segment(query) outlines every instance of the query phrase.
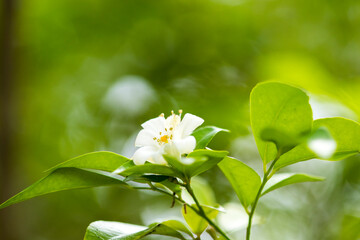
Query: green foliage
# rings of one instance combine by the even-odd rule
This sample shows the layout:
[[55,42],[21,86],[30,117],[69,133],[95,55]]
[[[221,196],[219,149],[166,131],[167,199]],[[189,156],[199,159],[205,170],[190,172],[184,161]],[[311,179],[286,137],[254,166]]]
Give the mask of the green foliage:
[[[186,222],[189,226],[193,233],[200,236],[207,227],[209,225],[207,221],[191,208],[187,206],[186,208],[185,205],[182,209],[182,213]],[[208,218],[213,219],[216,217],[219,212],[219,210],[215,208],[207,206],[202,206],[203,209]],[[198,210],[198,208],[195,204],[191,206]]]
[[131,162],[127,162],[116,171],[119,174],[126,177],[131,176],[140,176],[144,174],[157,174],[167,176],[177,177],[185,181],[213,167],[223,159],[228,153],[227,151],[218,151],[207,149],[199,149],[192,152],[185,158],[179,159],[175,157],[167,155],[164,155],[165,160],[166,159],[170,166],[161,165],[149,163],[142,165],[135,165]]
[[272,128],[265,128],[261,133],[260,137],[263,141],[272,142],[276,145],[277,151],[281,152],[282,154],[287,152],[289,151],[301,142],[301,137],[296,137],[288,135],[282,131]]
[[229,130],[224,129],[213,126],[207,126],[195,130],[192,134],[195,137],[196,141],[196,145],[195,149],[202,149],[206,147],[210,142],[216,134],[222,131],[227,132],[229,132]]
[[323,181],[325,178],[316,176],[306,175],[308,174],[296,173],[284,173],[280,174],[277,174],[272,177],[271,181],[267,182],[264,189],[262,193],[262,195],[264,195],[279,188],[296,183],[309,182]]
[[[212,186],[208,185],[210,184],[202,178],[198,177],[195,177],[191,179],[191,186],[195,195],[196,195],[198,200],[201,205],[210,206],[214,207],[218,205],[216,201],[216,197],[213,190]],[[185,192],[182,193],[185,194],[187,193]],[[183,196],[184,199],[184,195],[183,194]]]
[[67,161],[60,163],[47,171],[51,171],[58,168],[71,167],[102,170],[110,172],[115,171],[118,167],[127,162],[130,161],[129,159],[116,153],[104,151],[94,152],[85,154],[71,159]]
[[192,177],[200,174],[215,166],[229,153],[226,151],[218,151],[207,149],[199,149],[192,152],[185,158],[179,159],[175,157],[167,155],[164,155],[164,157],[171,166],[173,167],[174,171],[181,173],[183,177],[180,176],[178,177],[186,181]]
[[216,134],[225,130],[220,128],[207,126],[196,130],[193,134],[197,141],[196,149],[185,156],[163,155],[169,165],[160,165],[147,162],[142,165],[135,165],[133,161],[120,155],[109,152],[96,152],[83,155],[60,164],[50,169],[48,175],[0,205],[0,209],[31,198],[49,193],[73,189],[94,187],[115,184],[126,187],[158,192],[173,197],[173,207],[176,201],[183,205],[182,210],[183,216],[191,231],[181,222],[173,220],[152,224],[146,227],[114,222],[97,221],[89,225],[84,240],[129,240],[140,239],[152,234],[164,235],[181,239],[195,238],[193,234],[197,235],[197,240],[207,227],[213,239],[231,239],[213,221],[221,209],[210,206],[217,206],[215,196],[210,185],[195,176],[205,172],[217,165],[221,170],[230,183],[249,217],[245,239],[249,240],[252,221],[257,204],[262,196],[279,188],[297,183],[322,181],[324,178],[301,173],[275,174],[276,171],[285,166],[317,157],[329,160],[339,160],[360,153],[360,125],[353,121],[342,118],[331,118],[312,120],[312,112],[307,95],[300,89],[279,83],[268,82],[257,85],[252,91],[250,101],[251,125],[264,167],[264,171],[262,180],[257,172],[242,162],[229,156],[227,151],[210,150],[206,147]]
[[218,151],[206,149],[201,149],[193,151],[186,157],[195,159],[195,161],[191,164],[189,166],[186,170],[186,175],[190,177],[192,177],[200,174],[210,169],[215,166],[220,162],[228,155],[228,151]]
[[50,174],[49,174],[21,192],[0,205],[0,209],[22,201],[46,194],[61,191],[73,189],[94,187],[115,184],[126,185],[119,176],[105,171],[113,171],[119,167],[122,164],[130,160],[122,156],[111,152],[95,152],[91,153],[88,153],[64,162],[50,169]]
[[14,204],[23,201],[39,196],[55,192],[74,189],[94,187],[117,184],[122,185],[126,185],[119,176],[106,172],[98,170],[91,170],[74,168],[70,167],[60,168],[54,170],[47,176],[41,179],[24,190],[0,205],[0,209]]
[[226,157],[222,162],[218,164],[220,168],[231,184],[244,208],[246,208],[253,203],[257,192],[261,184],[260,176],[251,168],[237,159],[229,157]]
[[[360,149],[360,125],[353,121],[347,119],[341,118],[335,117],[337,118],[331,118],[319,119],[314,121],[314,128],[325,127],[330,133],[332,137],[335,141],[337,146],[336,150],[333,156],[327,160],[340,160],[353,155],[359,153]],[[303,143],[280,157],[273,169],[279,169],[288,165],[307,160],[312,159],[318,157],[315,153],[308,148],[307,143]]]
[[130,167],[123,171],[119,172],[120,175],[125,176],[137,175],[146,174],[157,174],[167,176],[172,176],[176,177],[183,178],[183,174],[178,171],[174,169],[164,165],[153,164],[151,163],[147,163],[143,165],[134,165]]
[[260,155],[265,165],[276,158],[277,153],[277,149],[274,142],[264,141],[261,136],[264,130],[269,129],[275,129],[282,132],[286,136],[290,136],[293,138],[298,138],[311,131],[312,125],[312,111],[309,102],[308,96],[301,90],[284,84],[273,82],[267,82],[256,85],[251,93],[250,100],[250,110],[251,124],[256,143],[258,147]]
[[86,231],[85,235],[84,240],[135,240],[143,238],[148,235],[153,234],[169,236],[184,240],[186,240],[179,231],[186,233],[191,236],[193,235],[191,233],[181,222],[173,220],[169,220],[161,223],[153,223],[147,227],[117,222],[97,221],[90,224]]

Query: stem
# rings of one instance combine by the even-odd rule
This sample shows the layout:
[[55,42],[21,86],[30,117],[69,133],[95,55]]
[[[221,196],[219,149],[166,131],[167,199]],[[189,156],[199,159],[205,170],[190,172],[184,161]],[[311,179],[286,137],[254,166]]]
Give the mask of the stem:
[[[188,182],[185,186],[186,189],[189,193],[195,202],[198,208],[198,210],[195,210],[196,213],[203,218],[218,232],[226,239],[229,240],[231,239],[221,230],[221,228],[216,225],[212,220],[208,218],[199,202],[194,193],[189,183]],[[193,208],[192,208],[193,210],[195,209]]]
[[[273,162],[271,164],[268,170],[265,171],[264,174],[261,186],[260,187],[255,198],[253,205],[251,208],[249,216],[248,224],[246,232],[246,240],[250,240],[250,236],[252,221],[257,204],[261,196],[261,193],[268,180],[270,179],[273,174],[270,174],[275,164],[279,158],[281,154],[280,155],[280,151],[278,151],[277,155]],[[264,169],[266,169],[265,167]]]

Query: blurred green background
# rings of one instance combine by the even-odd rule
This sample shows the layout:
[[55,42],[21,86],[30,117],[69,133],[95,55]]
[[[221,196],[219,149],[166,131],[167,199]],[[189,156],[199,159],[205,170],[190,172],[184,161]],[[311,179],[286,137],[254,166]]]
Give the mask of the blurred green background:
[[[180,109],[197,115],[205,119],[205,125],[214,125],[231,130],[230,134],[221,133],[210,145],[215,149],[228,149],[232,155],[261,171],[261,163],[249,126],[249,93],[253,86],[260,81],[275,80],[305,88],[310,95],[315,118],[341,116],[358,121],[360,114],[360,1],[335,1],[323,0],[313,1],[295,0],[291,1],[271,0],[160,0],[154,1],[126,0],[88,1],[3,0],[1,4],[1,114],[1,193],[2,201],[21,190],[43,176],[45,170],[60,162],[87,152],[102,150],[113,151],[130,157],[134,151],[134,141],[141,123],[160,114]],[[326,176],[327,180],[321,183],[301,184],[279,190],[263,198],[258,209],[261,225],[254,226],[252,239],[332,240],[337,239],[351,240],[360,239],[360,156],[338,162],[326,162],[313,160],[288,167],[282,171],[299,171]],[[11,240],[25,239],[38,240],[82,239],[88,223],[97,220],[113,220],[138,224],[148,224],[154,219],[180,216],[179,208],[170,209],[171,199],[157,195],[111,187],[65,192],[46,196],[22,203],[1,211],[0,239]],[[217,202],[236,209],[238,201],[222,173],[216,168],[201,176],[214,188]],[[243,239],[244,230],[234,230],[242,225],[240,221],[232,230],[234,239]]]

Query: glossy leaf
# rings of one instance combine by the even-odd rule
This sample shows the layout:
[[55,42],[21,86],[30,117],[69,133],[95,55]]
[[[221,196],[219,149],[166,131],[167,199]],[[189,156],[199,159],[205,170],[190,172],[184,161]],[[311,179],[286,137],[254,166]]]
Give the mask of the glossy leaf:
[[282,154],[283,154],[289,151],[301,142],[302,138],[303,137],[297,137],[291,136],[280,130],[279,130],[272,128],[266,128],[262,131],[261,135],[261,139],[265,141],[273,142],[276,146],[277,150]]
[[170,179],[165,180],[160,183],[159,182],[156,186],[165,188],[166,189],[170,190],[170,191],[179,195],[180,195],[182,190],[179,184],[178,183],[177,179],[176,179],[168,178]]
[[[197,214],[194,210],[187,206],[186,209],[186,213],[185,210],[185,206],[183,206],[182,211],[184,218],[186,222],[189,226],[193,233],[197,234],[195,235],[200,235],[207,228],[208,224],[208,222],[203,218]],[[219,212],[219,210],[215,208],[206,206],[202,206],[203,209],[205,213],[210,219],[214,219],[217,215]],[[191,205],[196,209],[198,209],[196,205],[195,204]]]
[[111,172],[115,170],[126,162],[131,160],[127,158],[118,154],[111,152],[103,151],[98,152],[94,152],[82,155],[71,159],[67,161],[63,162],[48,170],[49,171],[62,167],[74,167],[79,168],[94,169],[106,171]]
[[183,231],[186,231],[187,228],[180,222],[174,221],[168,221],[161,223],[155,223],[148,226],[148,227],[130,224],[117,222],[103,221],[97,221],[90,224],[86,231],[85,235],[84,240],[133,240],[140,239],[146,236],[151,234],[155,234],[169,236],[185,240],[181,233],[174,229],[179,228]]
[[309,102],[309,97],[302,90],[285,84],[273,82],[259,83],[252,91],[250,98],[250,110],[251,124],[256,143],[261,157],[265,164],[272,161],[276,157],[277,149],[273,142],[265,141],[261,138],[262,131],[268,128],[281,130],[287,135],[297,138],[311,131],[312,125],[312,111]]
[[162,224],[175,230],[185,233],[190,236],[192,237],[193,235],[191,231],[181,222],[176,220],[170,220],[162,222]]
[[[319,119],[314,121],[314,129],[325,127],[330,133],[332,137],[335,141],[337,146],[335,152],[330,158],[324,160],[340,160],[345,158],[356,154],[360,152],[360,127],[359,123],[344,118],[337,117],[333,118],[329,118]],[[274,167],[275,170],[279,169],[288,165],[318,157],[315,153],[308,148],[307,143],[303,143],[293,149],[280,157]]]
[[190,177],[192,177],[200,174],[208,170],[216,165],[220,162],[228,155],[228,151],[219,151],[207,149],[200,149],[192,152],[186,157],[188,158],[192,158],[196,160],[186,168],[186,175]]
[[122,180],[120,176],[106,172],[98,170],[92,170],[73,168],[60,168],[56,169],[47,176],[41,179],[0,205],[0,209],[22,201],[27,200],[32,198],[50,193],[67,190],[74,189],[94,187],[108,185],[117,184],[126,185]]
[[195,137],[196,141],[196,145],[195,149],[202,149],[206,147],[208,145],[215,135],[222,131],[226,132],[230,132],[228,130],[220,128],[213,126],[205,126],[194,131],[192,134]]
[[228,153],[227,151],[218,151],[207,149],[200,149],[192,152],[186,157],[182,157],[181,159],[176,159],[178,158],[168,155],[164,155],[164,157],[169,164],[177,171],[182,173],[188,179],[199,174],[204,172],[213,167],[223,159]]
[[313,176],[305,174],[299,173],[280,173],[282,174],[277,174],[272,177],[266,184],[264,189],[262,195],[264,195],[279,188],[296,183],[309,182],[323,181],[325,178],[317,176]]
[[137,174],[133,174],[128,176],[124,179],[124,182],[132,181],[141,182],[156,182],[154,183],[162,182],[169,178],[169,176],[159,175],[152,174],[146,175]]
[[260,188],[261,182],[260,176],[251,168],[237,159],[229,157],[226,157],[223,161],[218,164],[221,170],[224,174],[232,186],[236,193],[240,201],[245,208],[252,204],[255,199],[258,189]]
[[182,174],[174,169],[164,165],[153,164],[151,163],[147,163],[143,165],[134,165],[118,173],[119,174],[123,176],[129,176],[135,174],[157,174],[167,176],[177,177],[182,178],[183,176]]

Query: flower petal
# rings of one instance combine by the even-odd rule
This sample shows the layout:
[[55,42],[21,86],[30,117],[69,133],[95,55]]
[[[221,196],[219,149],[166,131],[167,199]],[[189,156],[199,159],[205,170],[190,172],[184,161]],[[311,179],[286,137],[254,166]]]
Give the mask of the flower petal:
[[175,143],[169,143],[165,145],[163,149],[163,154],[166,154],[177,158],[180,159],[181,155],[180,151],[179,150]]
[[154,132],[154,134],[158,134],[159,132],[164,131],[165,125],[165,118],[163,116],[159,116],[159,117],[151,119],[147,121],[141,125],[143,128]]
[[176,128],[179,123],[180,123],[181,119],[179,115],[173,114],[166,118],[166,120],[165,125],[167,129],[174,128]]
[[196,145],[196,142],[195,137],[191,136],[187,136],[187,137],[178,140],[174,140],[173,143],[176,147],[180,153],[181,154],[187,154],[193,151]]
[[142,130],[141,130],[137,136],[136,140],[135,141],[135,146],[139,147],[144,146],[150,146],[157,147],[158,145],[156,141],[156,140],[153,139],[155,136],[152,131],[151,131],[144,129]]
[[192,114],[187,113],[184,117],[179,125],[179,131],[182,131],[182,137],[184,137],[188,136],[198,127],[205,121],[201,118]]
[[145,163],[147,161],[152,161],[154,155],[158,152],[157,149],[149,146],[145,146],[138,149],[134,154],[132,158],[135,164],[137,165],[141,165]]
[[155,164],[167,165],[167,163],[165,159],[163,157],[161,152],[159,151],[155,153],[152,158],[150,162],[154,163]]

